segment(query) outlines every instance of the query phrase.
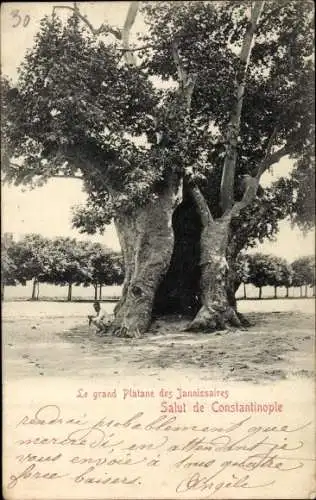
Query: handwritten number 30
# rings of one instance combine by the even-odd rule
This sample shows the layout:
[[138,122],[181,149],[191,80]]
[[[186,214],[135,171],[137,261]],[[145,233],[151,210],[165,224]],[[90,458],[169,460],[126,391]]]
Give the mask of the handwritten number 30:
[[22,17],[19,10],[13,10],[15,11],[11,11],[11,16],[17,21],[11,26],[14,28],[18,27],[21,24],[21,22],[23,27],[27,27],[30,21],[30,17],[27,13],[22,19]]

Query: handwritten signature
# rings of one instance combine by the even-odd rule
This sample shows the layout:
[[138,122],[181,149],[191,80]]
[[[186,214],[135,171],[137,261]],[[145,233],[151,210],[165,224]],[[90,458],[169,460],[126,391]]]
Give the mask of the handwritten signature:
[[184,479],[177,485],[176,490],[177,493],[184,493],[190,491],[195,491],[208,492],[208,496],[204,497],[206,498],[219,491],[224,488],[264,488],[272,485],[276,482],[273,480],[267,483],[255,484],[250,484],[249,480],[251,476],[247,475],[239,478],[234,474],[232,474],[232,479],[228,481],[227,480],[213,481],[214,475],[210,476],[201,476],[199,472],[197,472]]

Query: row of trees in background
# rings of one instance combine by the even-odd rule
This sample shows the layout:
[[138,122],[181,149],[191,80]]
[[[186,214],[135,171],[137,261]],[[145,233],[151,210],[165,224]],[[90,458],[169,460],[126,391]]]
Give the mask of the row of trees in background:
[[246,284],[251,284],[259,289],[259,299],[262,299],[262,288],[265,286],[274,286],[274,298],[277,298],[277,292],[279,287],[286,287],[286,297],[289,297],[289,289],[292,287],[300,287],[300,297],[307,297],[308,293],[308,287],[313,287],[313,293],[315,296],[315,260],[313,256],[304,256],[297,259],[291,264],[284,259],[273,255],[258,253],[253,254],[243,254],[239,256],[236,268],[236,291],[242,283],[244,286],[244,298],[246,298]]
[[[124,278],[123,260],[120,253],[116,253],[97,243],[62,237],[49,239],[37,234],[29,234],[19,241],[14,243],[12,236],[5,234],[1,242],[2,250],[1,268],[2,282],[2,298],[5,285],[13,286],[19,284],[25,285],[28,281],[33,280],[32,293],[32,299],[36,301],[39,297],[39,289],[40,283],[68,286],[67,300],[72,301],[72,285],[94,286],[94,299],[102,299],[102,286],[121,285]],[[275,299],[279,287],[286,287],[286,298],[291,287],[300,287],[300,297],[307,296],[308,287],[312,287],[315,295],[315,260],[313,256],[307,256],[301,257],[290,263],[284,259],[273,255],[255,253],[253,254],[241,254],[236,263],[236,276],[235,289],[237,290],[242,283],[244,287],[244,298],[247,298],[246,291],[246,284],[251,284],[259,289],[259,298],[262,298],[262,287],[267,286],[273,286]]]
[[7,234],[2,241],[2,251],[1,268],[2,298],[4,294],[4,286],[21,284],[25,286],[28,281],[33,280],[32,299],[37,300],[39,296],[39,289],[40,283],[45,283],[64,286],[68,286],[67,300],[72,301],[72,285],[94,286],[94,299],[102,298],[102,285],[118,285],[123,282],[124,274],[121,254],[114,252],[99,244],[63,237],[58,237],[51,239],[45,238],[37,234],[29,234],[16,243]]

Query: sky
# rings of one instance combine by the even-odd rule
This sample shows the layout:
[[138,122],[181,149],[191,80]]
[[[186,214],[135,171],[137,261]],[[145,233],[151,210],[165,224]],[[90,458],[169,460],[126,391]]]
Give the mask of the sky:
[[[13,186],[3,185],[1,210],[2,216],[2,232],[12,232],[17,239],[26,233],[39,233],[47,237],[62,236],[68,236],[80,239],[87,239],[100,242],[119,251],[118,239],[113,225],[109,226],[103,235],[83,235],[71,227],[71,207],[85,202],[86,196],[82,189],[81,181],[72,179],[52,179],[44,186],[33,190]],[[3,2],[1,12],[1,60],[2,72],[14,80],[17,78],[17,68],[23,59],[25,51],[32,46],[34,36],[38,29],[40,19],[45,15],[51,15],[53,3],[47,2],[27,2],[23,3],[13,2]],[[292,260],[300,256],[314,253],[314,232],[312,231],[305,236],[297,228],[293,230],[288,222],[281,222],[280,229],[276,242],[265,242],[254,250],[274,254]],[[91,23],[98,28],[103,21],[107,21],[116,26],[122,26],[129,2],[77,2],[83,14],[87,14]],[[272,173],[265,174],[262,184],[267,185],[281,175],[285,175],[291,170],[292,164],[288,159],[282,159],[279,165],[274,166]],[[134,32],[144,31],[144,22],[138,17],[134,26]],[[59,10],[59,14],[67,15],[68,10]],[[62,5],[72,5],[72,3],[62,2]]]

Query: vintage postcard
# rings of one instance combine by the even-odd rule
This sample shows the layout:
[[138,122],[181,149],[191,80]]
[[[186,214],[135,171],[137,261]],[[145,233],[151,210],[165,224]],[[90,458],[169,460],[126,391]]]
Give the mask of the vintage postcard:
[[1,267],[3,374],[3,495],[6,500],[315,499],[315,411],[314,98],[314,4],[307,0],[227,1],[141,2],[3,2],[1,13],[1,130],[2,202]]

